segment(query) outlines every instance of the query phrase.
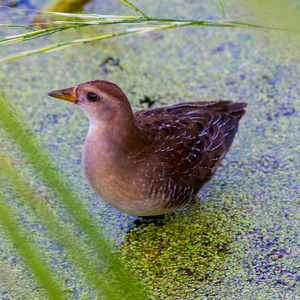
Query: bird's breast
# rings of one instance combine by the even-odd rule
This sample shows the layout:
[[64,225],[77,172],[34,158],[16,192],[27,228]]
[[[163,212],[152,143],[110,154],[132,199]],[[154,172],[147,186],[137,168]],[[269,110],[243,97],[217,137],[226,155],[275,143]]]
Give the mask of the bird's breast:
[[138,215],[142,216],[163,214],[174,210],[174,207],[180,207],[195,195],[195,190],[186,186],[184,187],[171,179],[158,176],[157,172],[152,173],[155,168],[148,162],[135,160],[111,148],[109,144],[96,141],[87,138],[83,149],[82,160],[83,169],[86,177],[91,186],[101,199],[110,205],[117,209],[132,215]]
[[141,178],[138,174],[138,170],[139,166],[131,161],[128,157],[112,145],[91,139],[87,138],[83,149],[82,158],[82,164],[85,176],[93,189],[100,197],[105,202],[117,209],[132,215],[144,215],[151,214],[149,211],[145,212],[150,204],[144,197],[141,186],[146,186],[147,178]]

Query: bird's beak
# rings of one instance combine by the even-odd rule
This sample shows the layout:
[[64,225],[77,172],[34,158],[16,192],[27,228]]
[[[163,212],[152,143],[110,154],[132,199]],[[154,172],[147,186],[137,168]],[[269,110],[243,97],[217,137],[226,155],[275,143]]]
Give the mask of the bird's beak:
[[71,102],[73,103],[74,101],[78,100],[76,94],[76,92],[77,86],[66,89],[56,90],[49,93],[48,94],[49,96]]

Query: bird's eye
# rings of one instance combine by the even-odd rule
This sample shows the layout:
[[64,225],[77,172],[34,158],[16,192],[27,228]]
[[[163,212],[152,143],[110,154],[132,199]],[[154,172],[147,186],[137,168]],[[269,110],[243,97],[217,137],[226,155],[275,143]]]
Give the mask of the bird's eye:
[[88,100],[92,101],[93,102],[98,101],[96,100],[100,100],[99,99],[98,95],[92,92],[89,92],[87,95]]

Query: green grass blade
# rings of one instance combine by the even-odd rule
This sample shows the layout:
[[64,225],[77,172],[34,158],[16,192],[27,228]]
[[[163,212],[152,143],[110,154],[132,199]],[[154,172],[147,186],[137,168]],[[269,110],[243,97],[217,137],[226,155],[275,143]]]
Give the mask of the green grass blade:
[[37,30],[32,31],[28,26],[4,24],[0,24],[0,26],[7,27],[22,27],[25,29],[30,29],[30,32],[25,33],[13,36],[8,36],[0,39],[0,45],[10,44],[20,42],[37,38],[73,28],[75,29],[80,27],[89,26],[115,24],[134,25],[138,23],[146,27],[135,30],[127,28],[126,31],[109,34],[86,39],[75,40],[58,44],[50,45],[41,48],[20,52],[14,55],[0,59],[0,62],[3,62],[35,54],[43,53],[47,53],[100,40],[115,37],[132,33],[136,33],[148,31],[161,30],[182,26],[190,25],[205,26],[258,28],[265,29],[274,29],[283,31],[300,32],[300,28],[285,28],[255,24],[240,21],[226,20],[226,16],[222,1],[223,0],[218,0],[219,7],[223,16],[223,20],[199,20],[195,19],[189,20],[180,19],[152,18],[148,17],[136,7],[127,1],[125,0],[119,0],[127,6],[143,15],[143,17],[129,16],[104,15],[96,14],[79,14],[48,12],[42,12],[59,16],[68,17],[75,17],[84,19],[93,19],[93,21],[85,22],[56,21],[42,23],[45,24],[58,24],[61,26]]
[[[274,27],[258,25],[244,22],[223,20],[219,21],[203,20],[185,20],[179,19],[174,21],[174,19],[163,19],[151,18],[146,23],[144,19],[135,20],[132,24],[142,21],[145,27],[127,29],[127,31],[120,32],[93,37],[92,38],[78,39],[73,41],[50,45],[43,47],[31,50],[25,51],[20,52],[12,56],[6,57],[0,59],[0,63],[3,62],[13,60],[19,58],[41,53],[48,53],[72,47],[82,45],[96,41],[128,35],[132,34],[136,34],[144,32],[163,30],[178,27],[186,26],[190,25],[205,26],[232,27],[257,28],[272,29],[291,31],[299,33],[300,29],[296,28],[297,29],[274,28]],[[81,26],[87,26],[92,24],[82,23],[84,24],[69,26],[66,28],[61,27],[59,30],[64,30],[69,28],[73,28]],[[167,25],[151,26],[151,22],[158,24],[163,22],[168,24]],[[15,42],[22,41],[22,35],[17,35]],[[113,22],[113,24],[120,23],[131,23],[127,20],[123,21]],[[40,32],[44,35],[51,34],[55,32],[47,33],[46,30],[44,32]],[[3,43],[9,42],[7,37],[6,40],[2,39]],[[30,38],[34,36],[34,33],[29,33]],[[103,23],[99,24],[98,25],[103,25]],[[91,25],[96,25],[94,23]],[[25,34],[23,36],[27,35],[29,34]]]
[[135,6],[128,1],[126,0],[119,0],[119,1],[128,7],[137,12],[141,14],[142,15],[144,16],[142,17],[148,18],[148,16]]
[[[114,296],[110,299],[146,299],[141,291],[139,285],[132,274],[124,269],[124,267],[116,256],[111,251],[111,246],[107,241],[101,230],[94,224],[91,216],[83,207],[77,197],[73,194],[62,176],[55,170],[55,166],[48,160],[46,155],[43,150],[39,147],[33,135],[27,131],[23,130],[24,126],[17,120],[15,112],[10,103],[1,98],[0,105],[1,116],[0,123],[3,128],[21,149],[27,161],[31,162],[46,185],[52,189],[57,196],[57,200],[61,200],[61,206],[65,208],[73,217],[74,221],[83,233],[88,237],[91,249],[94,249],[94,258],[105,263],[105,268],[111,283],[109,287]],[[89,257],[81,258],[84,261],[89,260]]]
[[46,263],[42,258],[40,253],[38,253],[35,246],[28,241],[15,221],[16,217],[13,213],[11,209],[6,203],[4,196],[1,192],[0,195],[0,222],[7,235],[14,243],[18,251],[22,256],[26,262],[32,272],[44,288],[48,295],[49,299],[62,299],[62,289],[58,285],[53,275],[49,270]]
[[219,8],[222,14],[223,19],[227,19],[224,7],[223,6],[222,0],[218,0],[218,2]]
[[7,57],[0,59],[0,62],[3,62],[15,59],[40,53],[48,53],[76,46],[82,45],[96,41],[107,39],[119,36],[132,34],[135,32],[129,31],[125,31],[127,32],[122,32],[109,34],[100,36],[98,36],[91,38],[81,39],[63,43],[59,44],[55,44],[44,47],[38,48],[33,50],[25,51],[20,52],[15,55]]
[[83,13],[85,14],[75,13],[77,14],[73,13],[55,12],[48,11],[34,10],[44,15],[53,15],[70,18],[89,19],[94,19],[98,20],[105,19],[137,19],[141,17],[136,16],[132,16],[112,15],[107,15],[92,13],[94,14]]
[[[92,285],[93,290],[97,291],[99,295],[103,296],[107,299],[120,299],[120,295],[115,293],[115,287],[109,279],[109,272],[106,272],[105,267],[105,263],[98,258],[91,254],[86,245],[67,228],[65,224],[59,221],[56,216],[46,207],[48,206],[35,196],[34,191],[24,184],[24,179],[20,173],[16,171],[8,161],[0,159],[0,178],[11,187],[13,193],[17,198],[21,199],[29,205],[45,228],[49,231],[54,239],[62,246],[63,246],[65,251],[72,260],[76,268],[80,268],[84,273],[87,286]],[[14,238],[14,234],[10,237],[15,243]],[[102,271],[100,275],[99,269],[102,265]],[[26,256],[24,261],[27,261]]]

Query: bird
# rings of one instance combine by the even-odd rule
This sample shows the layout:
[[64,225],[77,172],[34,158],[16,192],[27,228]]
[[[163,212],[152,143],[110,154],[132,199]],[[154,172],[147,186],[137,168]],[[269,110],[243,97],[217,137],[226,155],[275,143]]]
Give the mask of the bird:
[[182,103],[164,107],[150,108],[134,112],[126,95],[118,85],[108,81],[95,79],[70,88],[52,91],[49,96],[71,102],[80,108],[87,116],[89,120],[89,127],[82,153],[82,166],[87,181],[100,198],[113,207],[130,215],[141,216],[154,216],[166,214],[180,208],[196,196],[205,183],[209,181],[215,173],[231,146],[239,126],[239,121],[246,112],[247,103],[228,100],[220,100]]

